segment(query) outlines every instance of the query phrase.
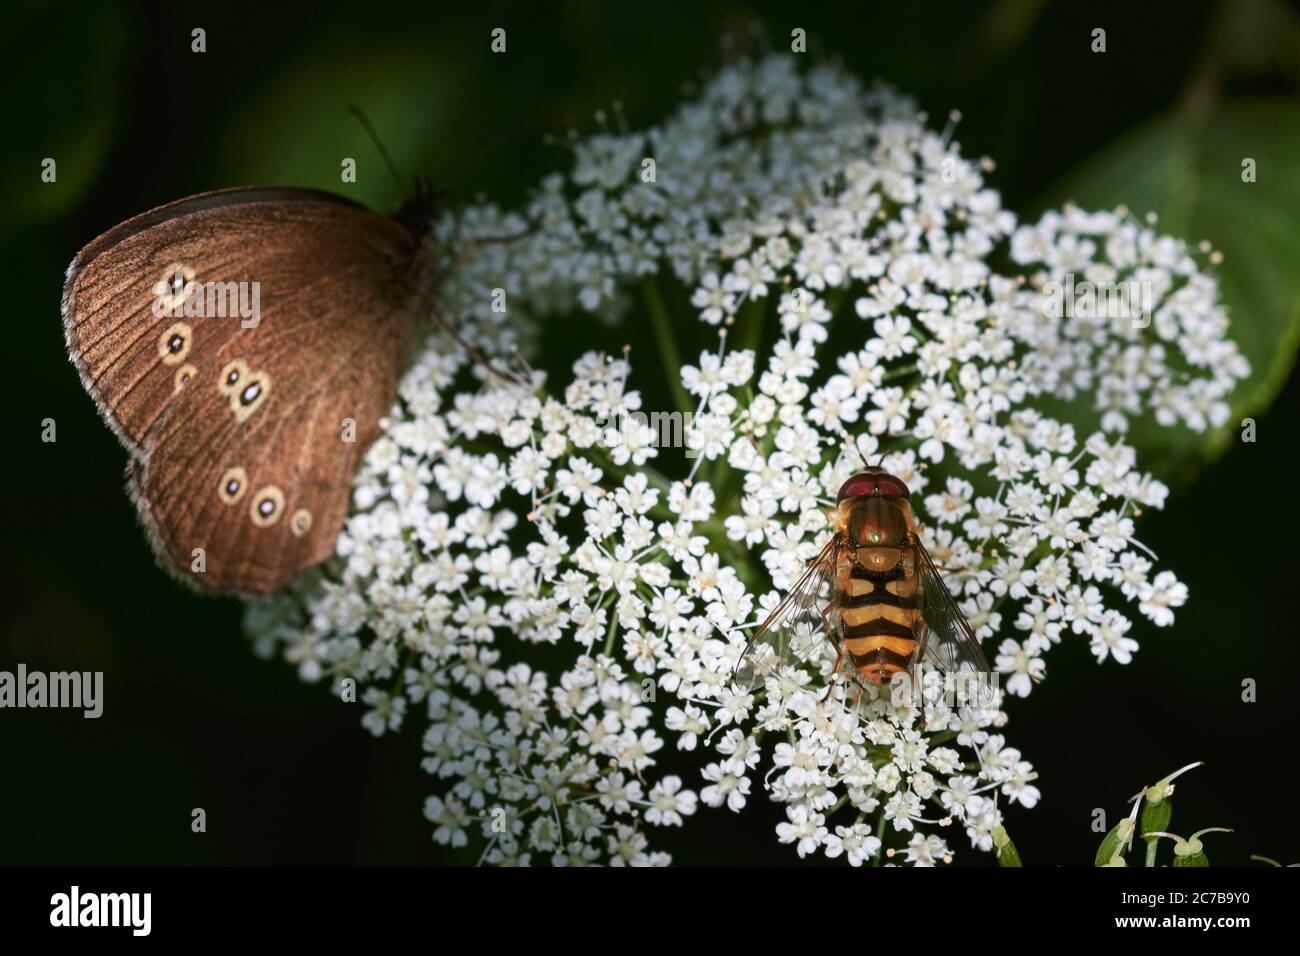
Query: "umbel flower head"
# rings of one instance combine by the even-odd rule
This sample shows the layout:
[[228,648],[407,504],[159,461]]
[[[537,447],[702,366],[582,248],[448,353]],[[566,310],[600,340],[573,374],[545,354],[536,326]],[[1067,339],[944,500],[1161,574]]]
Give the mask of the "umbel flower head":
[[[1187,590],[1135,537],[1138,509],[1162,506],[1168,489],[1143,471],[1124,434],[1137,417],[1202,430],[1226,419],[1228,392],[1249,370],[1232,343],[1207,256],[1124,213],[1064,209],[1022,227],[982,179],[992,164],[969,161],[899,93],[863,87],[843,70],[778,57],[726,67],[659,128],[576,140],[571,168],[542,182],[520,215],[479,205],[430,238],[431,256],[468,236],[534,230],[518,242],[483,246],[445,289],[445,312],[486,352],[528,354],[548,317],[585,309],[617,324],[640,295],[661,332],[664,359],[677,361],[660,284],[682,283],[701,322],[719,327],[718,346],[676,369],[685,457],[643,416],[640,376],[630,354],[584,354],[559,381],[524,366],[525,386],[486,373],[446,340],[432,340],[402,383],[399,402],[355,481],[352,512],[333,561],[281,594],[249,604],[247,624],[261,652],[283,654],[306,680],[351,678],[363,687],[364,725],[376,735],[421,721],[425,767],[436,784],[424,807],[437,843],[476,848],[485,863],[667,864],[654,835],[705,812],[739,812],[753,799],[782,803],[786,818],[773,835],[800,856],[933,865],[967,845],[990,852],[1006,805],[1037,803],[1036,773],[1004,734],[1003,693],[1025,697],[1046,674],[1045,653],[1060,640],[1086,640],[1098,659],[1130,660],[1132,614],[1169,626]],[[862,459],[877,457],[908,485],[927,543],[1001,679],[994,698],[916,706],[840,683],[827,694],[834,649],[771,673],[751,691],[730,680],[747,640],[829,537],[828,508]],[[1060,311],[1047,290],[1067,279],[1104,288],[1136,282],[1144,311],[1131,316],[1122,298]],[[1084,433],[1042,409],[1063,399],[1090,406],[1099,427]],[[667,750],[695,765],[686,776],[659,770]]]

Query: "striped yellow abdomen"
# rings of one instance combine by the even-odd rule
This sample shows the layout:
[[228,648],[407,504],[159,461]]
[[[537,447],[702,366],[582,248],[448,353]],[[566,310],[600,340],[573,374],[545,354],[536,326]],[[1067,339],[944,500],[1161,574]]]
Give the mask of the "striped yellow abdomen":
[[852,657],[855,669],[862,678],[874,684],[888,684],[895,674],[909,669],[917,644],[914,628],[919,616],[915,599],[915,571],[896,548],[861,548],[837,576],[837,597],[835,607],[843,649]]

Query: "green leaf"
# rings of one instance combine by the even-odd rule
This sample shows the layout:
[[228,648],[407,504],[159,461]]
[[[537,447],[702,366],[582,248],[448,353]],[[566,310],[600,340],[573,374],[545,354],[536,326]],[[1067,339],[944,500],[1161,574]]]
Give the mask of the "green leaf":
[[[1232,413],[1225,427],[1203,436],[1182,427],[1166,428],[1149,421],[1137,422],[1129,439],[1143,452],[1143,465],[1167,480],[1187,481],[1239,436],[1242,419],[1264,411],[1280,391],[1294,365],[1300,340],[1300,105],[1282,99],[1232,101],[1209,113],[1178,112],[1162,116],[1128,134],[1089,161],[1050,192],[1051,207],[1070,200],[1086,209],[1109,209],[1124,204],[1140,218],[1150,211],[1159,214],[1158,231],[1195,243],[1206,240],[1225,257],[1216,271],[1230,320],[1229,333],[1252,364],[1252,374],[1231,396]],[[1097,417],[1080,405],[1067,416],[1076,423],[1091,424]],[[1256,182],[1242,182],[1242,163],[1247,157],[1256,161]]]

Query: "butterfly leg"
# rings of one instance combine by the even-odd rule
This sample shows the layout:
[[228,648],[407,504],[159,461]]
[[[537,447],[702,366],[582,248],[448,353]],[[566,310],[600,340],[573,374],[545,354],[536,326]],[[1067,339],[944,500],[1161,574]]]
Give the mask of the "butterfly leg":
[[[517,234],[491,237],[474,237],[466,240],[452,260],[434,274],[431,285],[435,292],[483,245],[511,242],[529,235],[535,227],[530,225],[527,229]],[[486,356],[471,344],[455,329],[448,323],[435,303],[430,302],[429,307],[434,321],[442,331],[460,345],[472,359],[497,377],[516,385],[526,386],[527,384],[515,376],[499,368]],[[455,234],[458,241],[460,235],[459,212],[455,211]]]
[[526,384],[515,376],[495,366],[490,359],[468,341],[447,322],[436,305],[431,305],[430,312],[435,322],[441,330],[461,346],[472,359],[496,376],[513,384],[522,386]]
[[[524,229],[516,233],[492,236],[477,236],[466,239],[452,260],[438,272],[436,285],[441,285],[448,277],[454,273],[483,246],[497,244],[508,244],[527,237],[535,232],[537,228],[536,224],[531,224]],[[455,226],[454,230],[456,241],[460,240],[460,228],[459,211],[452,213],[455,217]]]

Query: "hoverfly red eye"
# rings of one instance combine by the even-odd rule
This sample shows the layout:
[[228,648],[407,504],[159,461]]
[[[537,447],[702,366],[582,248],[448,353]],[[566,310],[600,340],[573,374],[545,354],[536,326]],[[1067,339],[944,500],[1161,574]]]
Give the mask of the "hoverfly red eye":
[[877,486],[877,479],[874,475],[862,473],[851,477],[841,488],[838,494],[838,501],[843,501],[849,498],[864,496],[873,493]]
[[891,475],[883,474],[877,480],[877,486],[879,493],[889,496],[906,498],[910,499],[910,494],[906,484],[899,479]]
[[859,473],[848,480],[840,489],[837,500],[841,502],[849,498],[873,494],[910,499],[910,495],[906,485],[901,480],[878,469],[874,469],[869,472]]

